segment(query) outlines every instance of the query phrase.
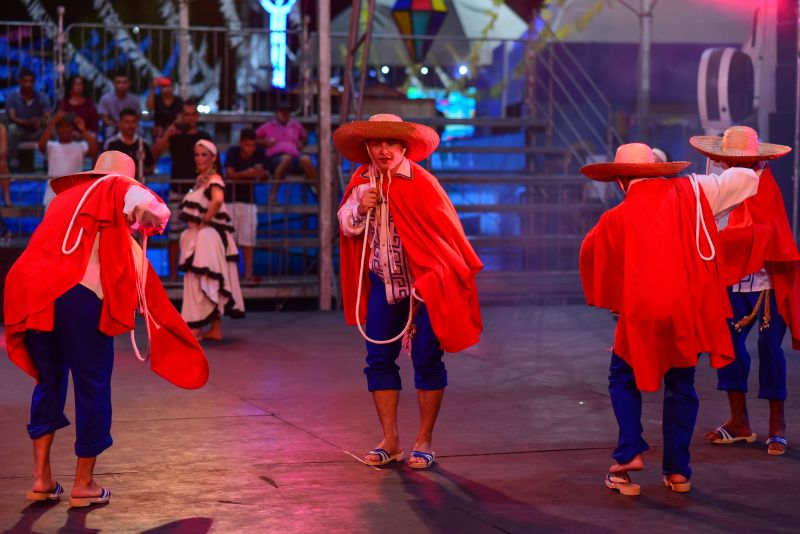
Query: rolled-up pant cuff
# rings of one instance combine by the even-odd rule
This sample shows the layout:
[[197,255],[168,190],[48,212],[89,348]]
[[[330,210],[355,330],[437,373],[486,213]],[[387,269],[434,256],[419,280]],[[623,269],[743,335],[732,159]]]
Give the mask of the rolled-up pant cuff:
[[731,391],[738,392],[747,393],[748,387],[746,383],[742,383],[726,381],[722,381],[718,381],[717,389],[720,391]]
[[66,417],[62,415],[61,419],[56,422],[48,424],[27,425],[27,429],[30,439],[34,440],[68,426],[71,424]]
[[763,389],[759,390],[758,398],[773,401],[785,401],[787,397],[787,392],[785,389],[781,390]]
[[75,455],[80,458],[90,458],[98,456],[107,449],[112,446],[113,442],[112,438],[110,436],[101,442],[93,444],[87,444],[75,443]]

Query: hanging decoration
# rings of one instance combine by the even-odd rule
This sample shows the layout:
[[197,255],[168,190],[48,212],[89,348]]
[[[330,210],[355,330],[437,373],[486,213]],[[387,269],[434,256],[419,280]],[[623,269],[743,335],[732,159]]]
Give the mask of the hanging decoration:
[[272,86],[283,89],[286,87],[286,66],[287,44],[287,21],[289,15],[297,0],[259,0],[262,7],[269,14],[270,22],[270,60],[272,68]]
[[391,10],[392,16],[400,33],[404,36],[404,40],[411,62],[416,64],[422,62],[433,43],[433,39],[419,38],[436,36],[448,13],[444,0],[397,0]]

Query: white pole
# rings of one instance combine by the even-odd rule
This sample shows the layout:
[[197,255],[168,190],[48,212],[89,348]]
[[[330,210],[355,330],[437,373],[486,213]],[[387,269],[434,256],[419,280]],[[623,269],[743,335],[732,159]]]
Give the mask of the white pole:
[[189,29],[189,0],[179,0],[179,24],[180,28],[179,37],[179,65],[180,95],[185,101],[189,96],[190,83],[189,76],[189,44],[190,40]]
[[641,0],[641,11],[639,12],[640,28],[639,71],[639,87],[637,105],[637,111],[640,136],[646,140],[645,134],[649,134],[649,130],[648,126],[649,120],[650,86],[651,49],[652,35],[652,20],[653,0]]
[[56,80],[56,94],[58,98],[62,98],[65,96],[64,85],[64,73],[65,69],[64,58],[65,36],[64,31],[64,24],[65,6],[57,6],[58,22],[58,34],[56,50],[57,75]]
[[319,144],[320,207],[319,216],[320,239],[319,262],[319,310],[327,311],[332,309],[332,290],[333,284],[332,247],[333,225],[332,153],[330,144],[332,125],[330,79],[331,73],[330,0],[318,0],[319,66]]

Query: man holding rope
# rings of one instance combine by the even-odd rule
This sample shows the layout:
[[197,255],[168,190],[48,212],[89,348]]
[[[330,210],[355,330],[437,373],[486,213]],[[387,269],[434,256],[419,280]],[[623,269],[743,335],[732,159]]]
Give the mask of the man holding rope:
[[[79,507],[108,503],[111,493],[92,478],[97,456],[111,446],[111,378],[114,356],[114,336],[133,330],[135,311],[140,309],[147,323],[152,371],[184,388],[199,388],[208,378],[208,365],[202,350],[169,300],[157,276],[145,259],[147,236],[162,232],[169,218],[169,209],[155,194],[134,179],[136,165],[129,156],[113,150],[101,154],[93,171],[57,178],[50,183],[56,195],[25,251],[9,271],[5,286],[4,313],[6,344],[10,360],[38,381],[33,392],[28,433],[33,442],[34,483],[26,498],[33,501],[59,500],[64,488],[53,478],[50,465],[50,451],[56,431],[70,424],[64,413],[70,371],[73,378],[75,397],[77,466],[69,505]],[[131,238],[131,230],[140,230],[144,235],[145,251]]]
[[348,324],[356,324],[366,341],[367,352],[365,373],[383,432],[383,441],[363,458],[367,465],[384,465],[402,458],[397,423],[397,409],[401,384],[397,360],[404,335],[410,345],[421,420],[408,466],[423,470],[433,465],[432,434],[447,382],[447,373],[442,359],[444,352],[459,352],[478,342],[482,327],[475,277],[483,265],[467,240],[453,205],[435,178],[416,162],[429,158],[438,145],[439,137],[430,127],[403,121],[396,115],[382,114],[341,126],[334,134],[334,143],[341,154],[350,161],[362,164],[355,172],[344,194],[339,212],[343,303]]

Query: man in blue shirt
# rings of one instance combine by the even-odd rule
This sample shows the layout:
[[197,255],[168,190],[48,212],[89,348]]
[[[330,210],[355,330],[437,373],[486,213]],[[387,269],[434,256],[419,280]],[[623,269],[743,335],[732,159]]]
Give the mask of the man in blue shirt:
[[246,282],[256,282],[260,281],[253,275],[253,251],[256,241],[257,217],[257,207],[255,203],[254,188],[254,182],[268,177],[268,161],[264,148],[257,145],[256,136],[254,130],[248,128],[241,131],[239,145],[229,147],[225,159],[225,173],[228,184],[228,196],[231,201],[225,203],[232,218],[237,245],[241,248],[244,259],[245,269],[244,277]]
[[51,104],[49,98],[43,93],[38,91],[34,88],[35,82],[35,73],[23,67],[19,73],[19,90],[8,92],[6,103],[6,109],[9,121],[8,142],[8,159],[12,169],[18,167],[18,147],[21,142],[34,141],[38,140],[50,118]]

